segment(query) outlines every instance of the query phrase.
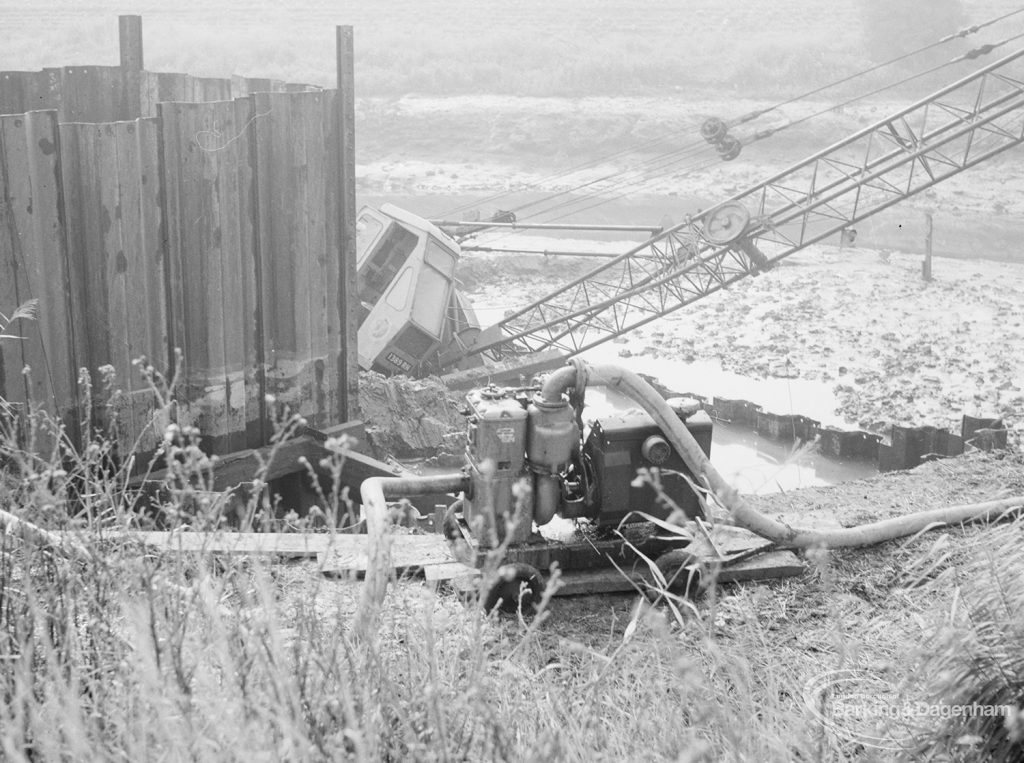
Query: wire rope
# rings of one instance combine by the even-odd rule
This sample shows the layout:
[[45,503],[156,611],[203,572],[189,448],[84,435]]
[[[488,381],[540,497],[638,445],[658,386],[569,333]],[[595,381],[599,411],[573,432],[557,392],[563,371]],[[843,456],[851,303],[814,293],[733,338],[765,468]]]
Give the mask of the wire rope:
[[[973,26],[967,27],[922,47],[843,78],[795,96],[769,107],[748,113],[729,122],[734,125],[748,122],[781,108],[913,57],[957,39],[964,38],[985,28],[1024,12],[1024,6]],[[613,159],[636,153],[640,150],[669,141],[674,137],[674,133],[646,140],[641,144],[582,163],[562,172],[553,173],[530,184],[524,189],[503,192],[449,210],[442,216],[447,217],[465,209],[494,201],[564,178]],[[559,197],[572,194],[601,182],[636,171],[632,168],[603,176],[524,204],[511,210],[517,213]],[[696,153],[707,153],[712,150],[703,139],[699,139],[676,150],[647,159],[644,163],[655,162],[690,151]],[[852,98],[840,105],[845,105],[920,77],[963,58],[959,57],[922,73],[888,85],[866,94]],[[770,131],[753,139],[758,140],[820,115],[837,107],[833,106],[827,109]]]

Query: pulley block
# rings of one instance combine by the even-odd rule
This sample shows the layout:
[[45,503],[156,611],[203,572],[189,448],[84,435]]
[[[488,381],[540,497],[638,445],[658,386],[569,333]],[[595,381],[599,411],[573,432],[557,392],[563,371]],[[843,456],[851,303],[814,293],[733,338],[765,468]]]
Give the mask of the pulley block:
[[727,134],[717,143],[716,147],[720,157],[725,161],[730,161],[738,157],[742,149],[742,143],[736,138]]
[[730,243],[740,237],[745,230],[750,220],[750,215],[747,209],[741,204],[737,202],[728,202],[711,210],[705,214],[703,222],[703,236],[710,243],[714,245],[724,245]]
[[711,117],[704,121],[701,127],[701,134],[709,143],[716,144],[727,135],[727,126],[724,121],[716,117]]

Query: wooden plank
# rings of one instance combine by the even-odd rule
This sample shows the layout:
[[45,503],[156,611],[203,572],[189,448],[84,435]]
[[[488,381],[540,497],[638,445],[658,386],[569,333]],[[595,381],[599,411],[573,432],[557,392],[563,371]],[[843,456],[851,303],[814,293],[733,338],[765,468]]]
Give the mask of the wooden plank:
[[232,251],[227,260],[228,266],[236,269],[236,276],[242,287],[240,308],[242,321],[242,344],[237,360],[244,368],[246,446],[257,447],[268,442],[274,431],[267,413],[267,388],[264,374],[263,315],[261,284],[259,240],[257,218],[256,146],[254,122],[259,119],[253,98],[235,100],[236,124],[244,124],[246,132],[245,155],[240,155],[236,177],[239,207],[237,249]]
[[[614,568],[565,572],[562,576],[562,587],[556,592],[556,596],[582,595],[633,591],[651,580],[650,573],[644,570],[627,571],[625,575]],[[719,583],[751,582],[802,575],[806,568],[796,555],[788,551],[777,551],[757,556],[721,570],[717,578]]]
[[171,369],[166,368],[167,350],[163,242],[160,233],[160,191],[158,181],[157,124],[155,118],[118,123],[113,130],[117,156],[118,188],[115,224],[119,234],[116,253],[109,249],[110,283],[119,285],[119,294],[111,303],[118,312],[112,311],[109,319],[115,324],[123,322],[124,332],[112,331],[112,338],[119,337],[124,344],[110,353],[117,359],[118,387],[110,400],[111,410],[117,414],[116,434],[123,456],[132,451],[148,455],[157,449],[167,422],[166,413],[160,410],[158,396],[134,365],[141,357],[167,376]]
[[791,551],[772,551],[744,560],[721,569],[718,575],[718,582],[727,583],[776,579],[801,575],[806,569],[805,564]]
[[190,553],[207,553],[253,555],[275,555],[292,558],[313,558],[337,544],[345,544],[346,548],[353,546],[353,542],[336,539],[352,538],[357,539],[367,536],[302,533],[250,533],[223,532],[211,533],[182,531],[160,532],[130,531],[116,536],[125,540],[136,541],[163,551]]
[[[157,368],[165,368],[168,375],[173,375],[173,367],[168,367],[167,362],[169,356],[166,302],[166,265],[167,255],[162,206],[163,196],[160,177],[159,154],[160,125],[156,117],[137,120],[136,136],[138,143],[138,179],[140,191],[140,203],[138,212],[139,248],[135,260],[129,262],[129,271],[132,275],[132,288],[137,296],[129,319],[146,328],[133,335],[134,349],[147,355]],[[139,304],[145,294],[145,305]]]
[[[423,535],[392,535],[390,554],[392,568],[397,572],[419,572],[428,567],[455,561],[444,536],[437,534]],[[336,541],[316,556],[323,575],[351,575],[365,572],[369,562],[368,535],[335,535]]]
[[252,95],[260,93],[268,93],[273,91],[273,80],[266,78],[247,78],[243,77],[239,83],[242,91],[241,95]]
[[[210,299],[219,299],[223,331],[219,337],[220,349],[225,365],[227,390],[226,413],[232,451],[239,446],[257,446],[265,443],[263,421],[265,391],[256,356],[256,256],[252,217],[255,203],[251,145],[253,109],[254,105],[250,99],[205,104],[206,109],[218,113],[206,139],[198,141],[202,151],[217,160],[218,180],[215,184],[216,208],[219,212],[220,260],[219,288],[209,294]],[[230,114],[230,120],[221,126],[219,114]]]
[[101,158],[96,146],[100,127],[83,123],[73,123],[60,125],[62,153],[62,182],[65,198],[69,269],[72,291],[71,308],[82,365],[95,367],[109,361],[104,349],[108,343],[105,333],[107,291],[104,284],[103,249],[103,209],[96,182],[102,173],[97,165]]
[[260,415],[250,409],[256,395],[246,387],[254,372],[246,367],[254,352],[245,342],[257,332],[247,323],[257,320],[254,310],[247,310],[247,292],[254,289],[255,255],[239,221],[252,213],[244,206],[251,198],[245,187],[249,182],[251,106],[248,102],[219,102],[200,104],[160,104],[163,133],[165,187],[167,191],[167,235],[169,246],[174,333],[172,342],[184,352],[184,399],[178,409],[179,424],[198,426],[211,453],[229,453],[251,444],[252,420]]
[[[65,156],[62,179],[66,197],[69,257],[72,285],[72,313],[81,335],[80,365],[88,369],[93,379],[94,413],[98,419],[104,417],[124,459],[132,452],[152,453],[161,439],[165,420],[159,416],[157,396],[142,379],[132,362],[143,355],[164,372],[167,349],[163,280],[163,244],[160,232],[157,131],[155,120],[98,124],[67,124],[60,127]],[[101,379],[100,368],[113,368],[112,384],[108,388]]]
[[68,281],[63,202],[59,180],[61,173],[57,118],[54,111],[26,113],[25,121],[31,184],[31,205],[27,211],[34,247],[34,252],[25,251],[26,273],[31,295],[40,298],[40,309],[35,325],[38,329],[38,340],[27,345],[26,362],[38,371],[32,378],[34,400],[42,400],[50,396],[53,402],[52,413],[69,425],[77,407],[78,397],[76,374],[78,363],[71,340],[72,333],[68,315]]
[[140,116],[147,117],[153,117],[157,116],[157,105],[160,101],[159,95],[160,77],[158,73],[143,71],[140,75]]
[[604,568],[595,570],[577,571],[563,573],[561,580],[562,584],[555,596],[587,595],[605,593],[618,593],[631,592],[643,587],[649,578],[642,572],[637,571],[624,574],[615,569]]
[[423,566],[424,578],[429,582],[436,583],[457,580],[474,580],[480,577],[481,571],[456,561],[440,562]]
[[[24,258],[20,220],[14,205],[19,195],[24,192],[14,173],[24,170],[26,163],[22,157],[23,130],[24,126],[23,117],[0,116],[0,185],[5,213],[0,220],[0,312],[9,316],[25,301],[18,288],[19,261]],[[29,397],[27,383],[21,372],[24,365],[23,340],[8,339],[0,342],[0,397],[22,410]],[[7,327],[7,333],[22,336],[26,321],[20,321]]]
[[[332,414],[338,409],[334,399],[337,389],[333,383],[335,363],[328,355],[331,326],[337,324],[336,293],[337,269],[328,267],[326,263],[334,261],[326,242],[326,182],[330,174],[326,170],[329,163],[326,149],[323,118],[325,98],[321,92],[311,96],[297,98],[296,110],[301,114],[299,124],[303,132],[301,154],[296,153],[294,168],[305,168],[295,180],[305,187],[304,207],[300,213],[304,226],[302,246],[303,267],[297,285],[307,296],[297,318],[297,325],[303,328],[300,343],[314,367],[314,387],[309,409],[315,413],[314,426],[325,426],[338,420]],[[292,146],[298,152],[298,141],[292,141]],[[333,339],[337,342],[336,330]]]
[[[251,555],[274,555],[293,558],[317,558],[322,572],[328,575],[365,573],[368,560],[368,536],[364,534],[220,532],[158,531],[129,531],[111,536],[119,539],[139,542],[162,551],[185,553],[205,553]],[[426,566],[452,560],[444,536],[431,535],[393,535],[391,553],[393,568],[398,572],[421,570]]]
[[71,66],[60,69],[60,91],[61,95],[60,122],[87,122],[100,123],[132,118],[124,103],[124,77],[120,67],[98,66]]
[[297,354],[293,307],[295,300],[292,261],[294,256],[286,233],[291,221],[285,219],[287,196],[281,189],[286,186],[287,160],[281,146],[286,142],[291,100],[260,92],[254,96],[256,113],[266,115],[256,122],[257,172],[260,269],[262,276],[262,294],[264,337],[264,370],[268,390],[284,405],[297,404],[289,377],[295,375],[294,363]]
[[21,114],[29,110],[26,106],[26,92],[35,72],[3,71],[0,75],[0,115]]
[[337,312],[337,263],[328,255],[327,184],[333,175],[325,170],[331,163],[323,116],[328,102],[322,92],[256,94],[257,190],[259,209],[259,249],[261,261],[265,372],[268,389],[281,407],[300,414],[317,427],[337,422],[339,319]]
[[0,114],[9,115],[20,114],[35,110],[56,109],[59,104],[58,94],[51,88],[49,72],[44,71],[0,71]]
[[[294,557],[316,557],[321,571],[325,575],[355,575],[366,571],[369,561],[368,536],[359,534],[336,534],[156,532],[128,532],[119,537],[136,540],[161,550],[190,553],[216,553],[250,555],[276,555]],[[479,572],[455,560],[444,537],[438,534],[418,535],[391,535],[391,565],[396,572],[422,572],[429,582],[458,581],[463,584],[475,580]],[[643,586],[649,579],[649,572],[639,569],[623,573],[614,568],[564,572],[558,596],[630,591]],[[790,551],[777,551],[758,556],[721,570],[716,578],[720,584],[783,578],[802,574],[806,566]]]
[[[71,424],[78,396],[73,374],[76,365],[71,337],[73,327],[68,319],[66,256],[63,220],[63,200],[58,179],[60,175],[56,111],[35,111],[28,114],[0,117],[0,180],[5,212],[0,224],[0,272],[5,282],[0,310],[9,315],[19,305],[32,298],[40,300],[36,321],[22,321],[16,328],[24,339],[17,343],[17,352],[8,347],[3,349],[4,387],[12,402],[25,404],[30,402]],[[23,367],[31,368],[30,374],[20,378]]]
[[226,101],[233,99],[232,88],[232,80],[226,78],[204,77],[192,77],[194,100],[201,102]]
[[186,102],[190,100],[189,93],[188,75],[184,73],[168,72],[161,72],[156,75],[157,79],[156,100],[160,102]]

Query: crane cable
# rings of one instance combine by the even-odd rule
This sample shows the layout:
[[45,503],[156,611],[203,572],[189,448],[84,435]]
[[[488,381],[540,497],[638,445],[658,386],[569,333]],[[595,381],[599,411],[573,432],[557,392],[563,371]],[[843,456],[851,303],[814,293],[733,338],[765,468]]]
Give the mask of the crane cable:
[[798,101],[803,100],[829,89],[846,83],[858,77],[873,73],[884,67],[900,62],[957,39],[965,38],[983,29],[1020,13],[1024,12],[1024,7],[1018,9],[982,23],[967,27],[916,50],[902,55],[831,83],[822,86],[767,108],[753,111],[732,120],[728,124],[740,124],[745,123]]
[[[781,131],[818,117],[826,113],[918,79],[955,64],[975,59],[1009,43],[1024,37],[1024,32],[995,43],[988,43],[921,72],[849,99],[841,103],[771,129],[759,131],[747,139],[747,144],[768,138]],[[636,178],[619,185],[622,192],[610,197],[600,198],[593,196],[567,200],[535,213],[534,217],[568,209],[591,198],[597,198],[592,204],[566,212],[558,217],[548,219],[543,222],[556,222],[570,216],[621,198],[646,183],[650,178],[670,174],[664,171],[658,175]],[[663,169],[678,163],[687,157],[662,162],[671,153],[646,161],[647,169]],[[686,168],[675,167],[672,172],[699,169],[718,163],[717,156]],[[489,243],[517,234],[514,230],[500,235]],[[627,175],[641,171],[635,168],[616,174]],[[603,179],[599,179],[583,185],[591,185]],[[551,195],[549,200],[565,193]]]
[[[920,54],[956,39],[963,38],[1024,11],[1023,7],[983,22],[960,30],[927,45],[836,81],[821,86],[764,109],[756,110],[730,121],[734,125],[746,123],[785,106],[804,99]],[[517,191],[527,190],[568,176],[618,157],[638,152],[635,146],[578,165],[559,173],[554,173],[538,180]],[[510,211],[519,212],[563,195],[567,195],[622,174],[628,174],[636,170],[630,169],[613,173],[552,194],[544,198],[523,204]],[[653,157],[644,163],[656,162],[663,158],[686,152],[706,153],[711,149],[702,139],[679,149]],[[467,209],[498,200],[511,195],[513,191],[507,191],[456,207],[441,216],[448,217]],[[913,77],[847,101],[841,106],[927,74],[958,59],[952,61]],[[648,147],[670,140],[671,134],[641,142],[640,147]],[[775,129],[764,137],[836,108],[834,107]],[[696,145],[700,151],[692,151]]]
[[[1018,34],[996,43],[987,44],[931,68],[851,98],[841,103],[789,122],[780,126],[755,133],[744,141],[749,144],[772,136],[784,130],[823,115],[829,112],[902,85],[933,73],[946,67],[985,55],[1002,46],[1021,38],[1024,34]],[[652,170],[672,167],[671,173],[687,169],[676,166],[682,159],[672,159],[665,161],[671,155],[667,154],[644,162],[643,170],[648,173]],[[581,202],[581,199],[573,199],[537,212],[538,215],[550,213]],[[709,161],[697,163],[702,167],[713,165],[719,161],[714,157]],[[632,180],[622,185],[623,188],[634,189],[638,181]],[[627,175],[640,171],[634,168],[619,174]],[[663,172],[650,177],[658,177],[669,173]],[[620,194],[612,198],[621,198]],[[603,202],[588,207],[588,209]]]
[[768,138],[780,131],[792,127],[859,100],[873,96],[892,88],[934,73],[947,66],[978,58],[983,55],[987,55],[998,48],[1024,37],[1024,32],[995,43],[989,43],[975,48],[948,61],[908,77],[898,82],[883,86],[877,89],[828,108],[786,123],[778,127],[756,132],[748,139],[747,144]]

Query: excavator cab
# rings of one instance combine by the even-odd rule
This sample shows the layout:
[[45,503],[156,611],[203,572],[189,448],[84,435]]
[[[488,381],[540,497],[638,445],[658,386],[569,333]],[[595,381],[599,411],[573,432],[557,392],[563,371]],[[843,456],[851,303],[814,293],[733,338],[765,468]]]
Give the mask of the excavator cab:
[[361,368],[389,374],[419,374],[437,370],[438,349],[453,343],[469,342],[480,326],[468,305],[456,292],[454,270],[460,254],[459,245],[430,222],[390,204],[384,204],[378,209],[363,207],[357,218],[357,287],[359,298],[358,356]]

